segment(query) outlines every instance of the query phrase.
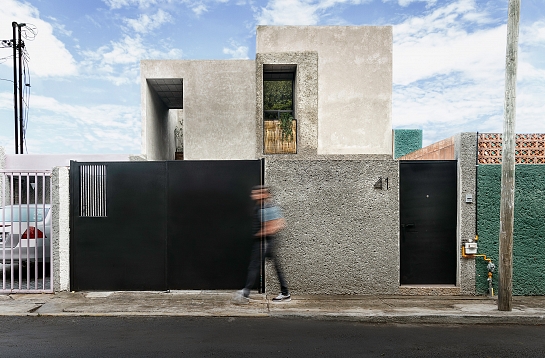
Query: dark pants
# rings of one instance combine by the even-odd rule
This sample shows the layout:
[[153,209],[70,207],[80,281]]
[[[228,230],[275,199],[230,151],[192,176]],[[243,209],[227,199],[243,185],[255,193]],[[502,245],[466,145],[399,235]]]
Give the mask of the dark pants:
[[[259,240],[255,240],[252,249],[251,258],[248,270],[248,274],[246,284],[244,289],[244,293],[246,296],[254,286],[259,275],[262,261],[261,258],[261,243]],[[274,248],[275,240],[271,237],[265,237],[265,252],[262,259],[269,258],[273,260],[278,279],[280,284],[282,294],[288,294],[288,288],[278,260],[276,256],[275,247]]]

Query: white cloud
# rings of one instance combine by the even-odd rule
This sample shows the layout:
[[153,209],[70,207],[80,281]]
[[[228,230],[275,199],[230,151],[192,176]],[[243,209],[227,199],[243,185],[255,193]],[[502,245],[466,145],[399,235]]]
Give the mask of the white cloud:
[[[463,131],[502,132],[505,74],[506,28],[505,24],[494,24],[487,13],[476,8],[474,1],[460,0],[442,7],[438,7],[423,15],[411,18],[394,27],[394,76],[393,121],[394,127],[415,128],[424,128],[425,145]],[[517,93],[517,132],[545,132],[543,117],[545,111],[545,70],[530,62],[536,55],[524,51],[524,45],[519,50]],[[543,21],[521,26],[520,43],[532,46],[544,42],[545,36],[541,37],[543,29]]]
[[129,28],[138,33],[146,33],[158,28],[163,24],[168,23],[172,21],[171,15],[161,9],[159,9],[156,14],[152,15],[142,14],[136,19],[124,19],[123,21],[127,24]]
[[[51,97],[35,95],[32,98],[32,116],[29,121],[26,136],[29,153],[45,152],[43,148],[54,148],[57,152],[90,153],[104,152],[113,153],[140,153],[140,133],[141,129],[139,108],[134,106],[112,105],[105,105],[85,106],[62,103]],[[9,109],[12,94],[5,92],[0,94],[0,109]],[[7,145],[8,141],[0,137],[0,145]],[[57,129],[63,127],[63,132]]]
[[[0,24],[9,25],[15,18],[20,23],[25,23],[34,25],[38,32],[37,36],[33,41],[25,40],[25,46],[30,57],[30,70],[33,75],[45,77],[52,76],[69,76],[77,74],[77,66],[75,60],[62,42],[53,35],[53,26],[44,20],[40,19],[38,10],[29,4],[13,0],[0,0]],[[0,39],[12,39],[12,26],[2,26],[0,29]],[[12,65],[9,61],[4,65]]]
[[155,5],[159,2],[156,0],[103,0],[104,3],[110,7],[110,9],[119,9],[124,7],[133,6],[137,6],[141,8],[147,8],[153,5]]
[[541,46],[545,45],[545,21],[538,21],[528,26],[521,26],[519,33],[519,44],[523,45],[532,46]]
[[436,1],[437,0],[398,0],[399,5],[405,7],[415,2],[424,2],[428,4],[428,6],[433,5],[435,5]]
[[337,5],[344,4],[356,5],[370,2],[373,0],[271,0],[266,7],[260,9],[258,14],[256,14],[256,20],[259,25],[315,25],[319,23],[321,16],[329,9]]
[[164,49],[158,49],[150,48],[144,41],[140,35],[133,37],[126,35],[119,41],[113,41],[108,45],[103,46],[94,51],[83,51],[82,54],[85,59],[81,64],[87,75],[102,78],[112,82],[117,85],[132,83],[139,83],[139,62],[143,59],[174,59],[182,57],[182,51],[176,48]]
[[223,53],[229,55],[234,59],[249,59],[248,52],[248,47],[239,45],[235,41],[231,40],[230,43],[230,48],[226,47],[223,48]]

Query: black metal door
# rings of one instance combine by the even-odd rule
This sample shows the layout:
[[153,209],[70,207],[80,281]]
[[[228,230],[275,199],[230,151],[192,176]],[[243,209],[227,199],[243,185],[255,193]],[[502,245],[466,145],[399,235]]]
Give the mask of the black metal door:
[[70,244],[71,290],[166,290],[167,286],[165,269],[166,255],[166,240],[167,230],[165,221],[167,204],[165,187],[166,177],[166,162],[133,162],[83,163],[71,162],[71,240]]
[[457,192],[457,161],[400,161],[400,281],[401,285],[410,284],[456,284],[456,258]]
[[262,161],[173,161],[169,162],[143,162],[71,163],[71,287],[75,290],[156,290],[179,289],[234,289],[243,287],[252,243],[251,231],[252,203],[249,195],[252,186],[262,183]]
[[261,161],[179,161],[169,162],[168,259],[168,281],[170,289],[230,289],[242,287],[245,281],[252,242],[251,223],[253,202],[250,197],[251,186],[261,184]]

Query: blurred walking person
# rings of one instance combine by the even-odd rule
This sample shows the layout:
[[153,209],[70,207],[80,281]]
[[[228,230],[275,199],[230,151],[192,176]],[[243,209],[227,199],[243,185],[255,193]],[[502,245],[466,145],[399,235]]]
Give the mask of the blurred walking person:
[[[234,301],[238,303],[248,303],[250,291],[254,287],[260,272],[262,261],[267,258],[272,259],[280,285],[281,291],[279,295],[273,298],[273,302],[291,301],[291,297],[279,262],[276,256],[275,243],[276,245],[276,234],[285,227],[285,220],[282,215],[280,208],[273,203],[269,187],[265,186],[257,186],[252,188],[251,197],[255,202],[253,217],[253,236],[254,241],[252,249],[246,284],[244,288],[235,294]],[[263,259],[261,256],[261,239],[264,239],[265,249]]]

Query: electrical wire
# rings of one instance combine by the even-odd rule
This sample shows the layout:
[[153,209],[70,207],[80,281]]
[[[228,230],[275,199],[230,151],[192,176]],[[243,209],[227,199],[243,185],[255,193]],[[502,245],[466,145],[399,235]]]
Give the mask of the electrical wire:
[[3,63],[9,59],[13,58],[13,55],[11,55],[9,56],[0,58],[0,64]]
[[[25,104],[22,109],[22,118],[19,119],[22,127],[22,137],[21,139],[23,142],[28,155],[28,149],[26,139],[27,128],[28,129],[30,102],[30,70],[29,68],[30,56],[25,46],[23,41],[19,38],[21,45],[19,49],[19,54],[22,65],[22,83],[19,83],[17,89],[21,91],[22,95],[21,101]],[[20,26],[20,36],[26,40],[31,41],[35,39],[38,33],[38,30],[36,26],[32,24],[27,23],[23,26]],[[13,41],[9,40],[2,40],[0,44],[2,48],[13,47]],[[0,59],[0,63],[2,63],[13,57],[13,55],[1,58]],[[0,78],[0,80],[12,82],[15,81],[11,80]]]
[[38,33],[38,30],[36,26],[32,24],[26,22],[25,26],[21,27],[21,36],[25,39],[30,41],[34,40]]
[[23,89],[23,95],[22,99],[24,103],[23,114],[23,120],[22,118],[23,126],[23,141],[25,148],[27,154],[28,154],[28,150],[26,138],[27,128],[28,130],[30,95],[30,73],[29,66],[30,56],[24,47],[22,52],[23,72],[23,84],[19,84],[24,86]]

